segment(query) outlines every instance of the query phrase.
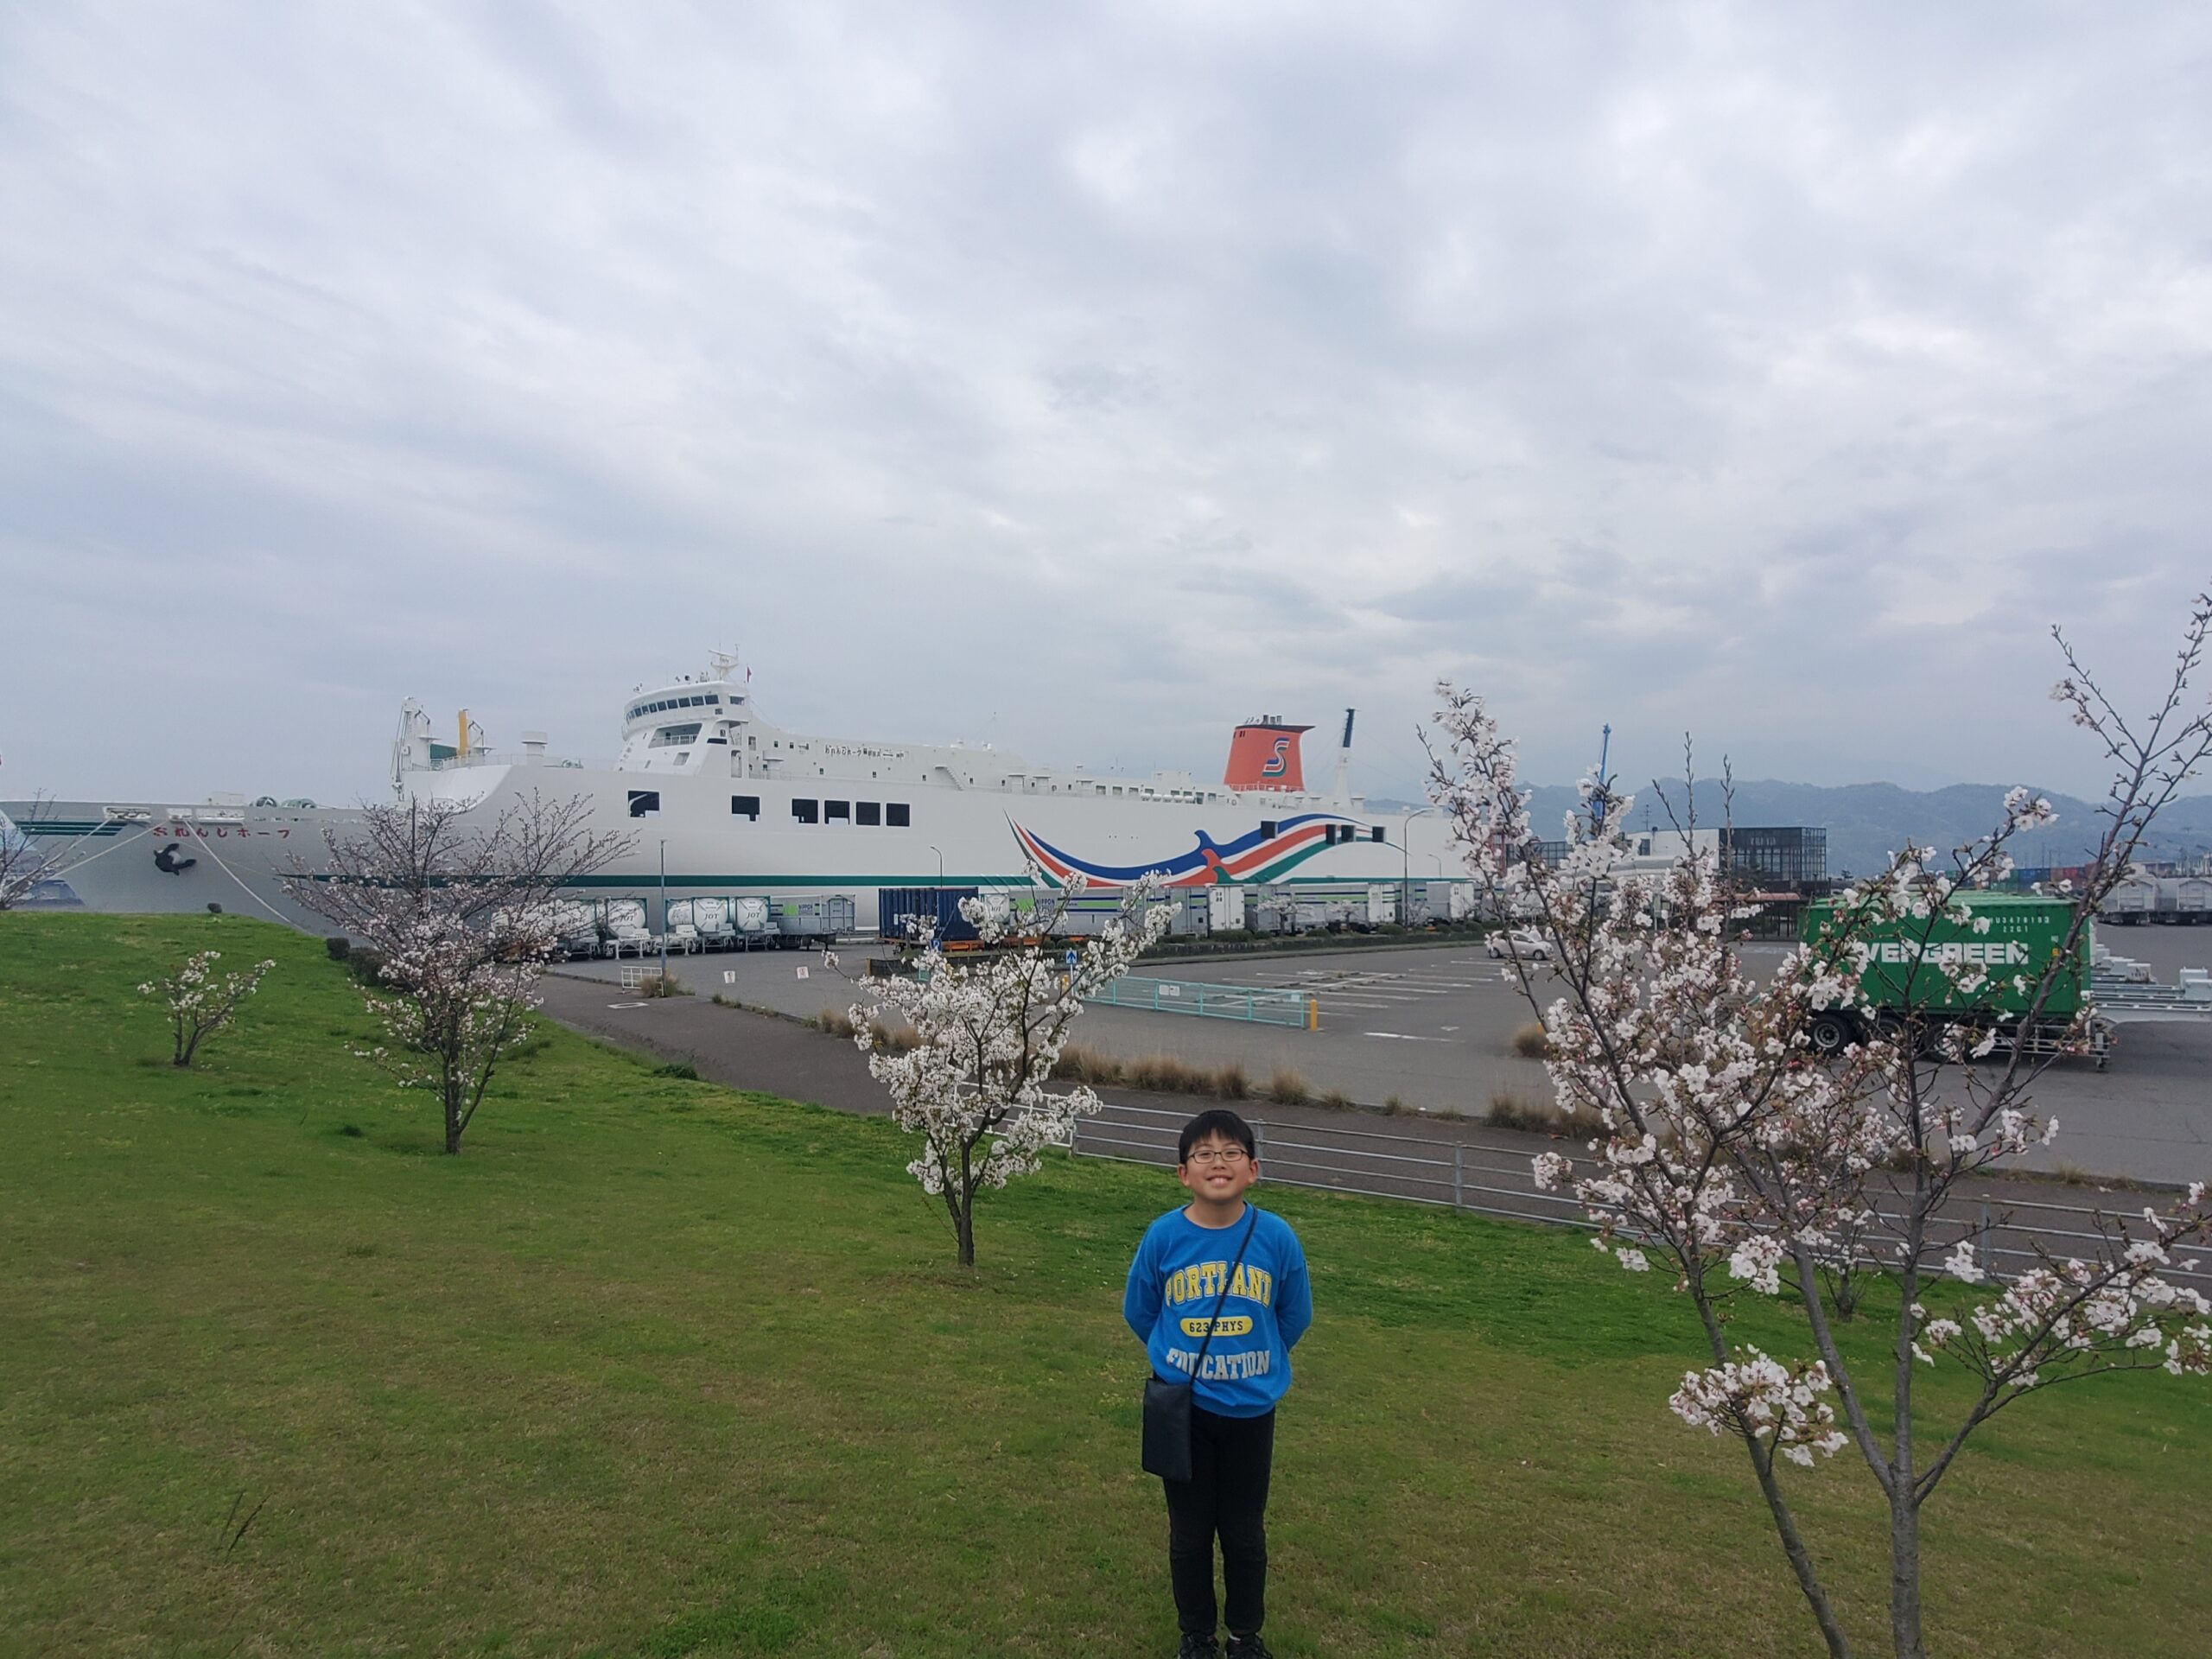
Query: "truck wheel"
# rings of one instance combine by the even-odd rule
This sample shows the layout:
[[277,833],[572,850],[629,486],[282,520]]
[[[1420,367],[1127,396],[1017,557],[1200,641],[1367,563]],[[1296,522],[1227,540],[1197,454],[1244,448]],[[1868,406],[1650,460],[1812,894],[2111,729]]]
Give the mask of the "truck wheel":
[[1877,1033],[1884,1042],[1890,1044],[1916,1058],[1923,1046],[1914,1041],[1914,1036],[1904,1020],[1894,1014],[1886,1013],[1878,1016],[1875,1022]]
[[1854,1034],[1851,1023],[1844,1015],[1832,1012],[1824,1012],[1815,1015],[1808,1026],[1808,1035],[1812,1046],[1820,1054],[1837,1053],[1853,1040]]

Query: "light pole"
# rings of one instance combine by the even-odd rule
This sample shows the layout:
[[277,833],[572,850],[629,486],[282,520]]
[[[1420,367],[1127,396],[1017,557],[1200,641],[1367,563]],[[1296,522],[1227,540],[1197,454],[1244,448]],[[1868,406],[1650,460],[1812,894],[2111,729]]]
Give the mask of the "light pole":
[[1404,815],[1401,837],[1402,865],[1402,886],[1399,923],[1402,926],[1410,925],[1409,891],[1409,855],[1408,845],[1410,824],[1414,818],[1437,810],[1433,804],[1409,810]]
[[669,927],[666,893],[665,840],[662,839],[658,842],[659,861],[659,892],[662,926],[659,931],[659,974],[664,991],[667,984],[667,938]]

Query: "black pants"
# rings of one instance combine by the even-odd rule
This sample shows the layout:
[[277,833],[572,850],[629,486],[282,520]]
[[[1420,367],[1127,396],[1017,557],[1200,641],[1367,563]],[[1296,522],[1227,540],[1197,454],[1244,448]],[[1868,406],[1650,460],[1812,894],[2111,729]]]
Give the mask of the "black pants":
[[1264,1518],[1271,1471],[1274,1412],[1255,1418],[1233,1418],[1193,1406],[1192,1414],[1192,1480],[1163,1481],[1169,1518],[1170,1576],[1181,1631],[1211,1637],[1216,1630],[1213,1554],[1214,1537],[1219,1536],[1226,1596],[1226,1628],[1239,1636],[1256,1634],[1262,1626],[1267,1560]]

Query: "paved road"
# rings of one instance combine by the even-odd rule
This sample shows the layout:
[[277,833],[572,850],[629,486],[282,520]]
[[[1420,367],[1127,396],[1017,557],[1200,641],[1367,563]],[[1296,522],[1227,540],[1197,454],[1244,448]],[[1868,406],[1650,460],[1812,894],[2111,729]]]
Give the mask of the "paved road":
[[[1239,1108],[1261,1132],[1263,1165],[1271,1179],[1332,1190],[1368,1192],[1516,1218],[1580,1224],[1573,1202],[1534,1188],[1529,1159],[1544,1149],[1581,1154],[1576,1144],[1456,1120],[1254,1102]],[[604,978],[561,973],[544,981],[546,1012],[563,1024],[626,1047],[690,1064],[710,1080],[858,1114],[885,1115],[887,1099],[853,1046],[782,1017],[715,1005],[702,996],[636,1000]],[[1993,1266],[2026,1266],[2031,1236],[2042,1236],[2062,1251],[2090,1228],[2090,1211],[2100,1203],[2131,1212],[2144,1201],[2127,1192],[2104,1195],[2071,1186],[2009,1181],[1983,1184],[1964,1196],[1943,1248],[1967,1230],[1986,1226]],[[1206,1100],[1105,1089],[1102,1114],[1079,1126],[1077,1150],[1090,1154],[1172,1166],[1176,1131]]]
[[[1238,1064],[1257,1082],[1280,1068],[1297,1072],[1317,1095],[1337,1091],[1356,1103],[1482,1116],[1500,1098],[1536,1102],[1549,1096],[1542,1066],[1512,1053],[1512,1038],[1533,1016],[1480,950],[1455,945],[1164,963],[1147,974],[1211,984],[1292,988],[1317,999],[1320,1029],[1313,1032],[1101,1006],[1085,1011],[1077,1039],[1124,1060],[1164,1052],[1206,1067]],[[2126,1026],[2107,1071],[2069,1061],[2038,1084],[2035,1104],[2062,1121],[2058,1142],[2030,1156],[2029,1166],[2162,1182],[2212,1178],[2212,1024]],[[763,952],[673,959],[671,971],[704,997],[715,992],[799,1017],[850,1004],[862,989],[806,952]],[[2107,931],[2117,950],[2147,959],[2168,983],[2186,961],[2212,962],[2212,930],[2142,927]],[[1747,949],[1753,965],[1779,962],[1783,947],[1754,945]],[[840,952],[843,972],[860,973],[867,946]],[[614,965],[598,963],[571,970],[613,977]]]

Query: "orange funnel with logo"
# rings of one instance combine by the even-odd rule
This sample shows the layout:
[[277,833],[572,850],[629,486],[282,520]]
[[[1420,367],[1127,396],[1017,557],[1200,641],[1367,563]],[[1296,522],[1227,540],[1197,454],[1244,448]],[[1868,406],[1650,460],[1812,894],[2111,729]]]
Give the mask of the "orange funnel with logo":
[[1224,782],[1231,790],[1301,791],[1305,789],[1299,737],[1312,727],[1284,724],[1277,715],[1264,715],[1236,728]]

